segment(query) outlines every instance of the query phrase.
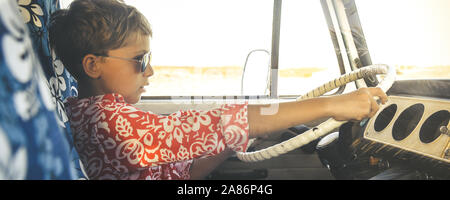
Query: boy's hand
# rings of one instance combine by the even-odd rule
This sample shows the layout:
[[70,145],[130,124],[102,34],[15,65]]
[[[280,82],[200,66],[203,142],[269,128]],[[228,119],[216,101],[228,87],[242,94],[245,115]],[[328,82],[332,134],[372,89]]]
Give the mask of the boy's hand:
[[361,88],[351,93],[330,97],[331,102],[332,116],[335,120],[340,121],[358,120],[359,121],[365,118],[373,117],[377,113],[379,106],[374,98],[378,96],[382,104],[386,103],[388,99],[386,94],[379,88]]

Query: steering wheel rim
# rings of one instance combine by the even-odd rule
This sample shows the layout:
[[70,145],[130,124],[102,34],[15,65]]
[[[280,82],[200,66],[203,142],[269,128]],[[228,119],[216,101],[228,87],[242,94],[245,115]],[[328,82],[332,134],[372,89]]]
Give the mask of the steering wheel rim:
[[[331,118],[315,127],[299,135],[290,139],[258,151],[250,152],[236,152],[239,159],[245,162],[256,162],[275,157],[293,150],[309,143],[314,140],[326,135],[336,128],[347,122],[348,121],[337,121]],[[366,77],[370,75],[384,74],[387,76],[376,86],[387,92],[394,82],[396,78],[396,73],[395,68],[382,64],[377,64],[364,67],[341,76],[320,86],[301,96],[296,99],[298,101],[318,97],[330,91],[343,85]],[[250,146],[254,139],[252,139],[247,146]]]

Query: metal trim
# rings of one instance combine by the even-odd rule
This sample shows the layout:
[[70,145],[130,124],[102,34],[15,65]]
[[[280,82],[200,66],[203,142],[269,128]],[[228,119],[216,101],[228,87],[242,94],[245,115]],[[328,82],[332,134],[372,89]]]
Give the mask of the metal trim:
[[275,99],[278,95],[278,77],[279,55],[280,33],[281,18],[282,0],[274,0],[273,15],[272,36],[272,40],[271,61],[271,69],[270,90],[270,97]]

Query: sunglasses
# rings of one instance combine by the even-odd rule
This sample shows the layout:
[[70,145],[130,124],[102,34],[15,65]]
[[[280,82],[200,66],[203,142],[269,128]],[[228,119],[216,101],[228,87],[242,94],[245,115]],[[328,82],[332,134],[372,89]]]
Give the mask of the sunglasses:
[[137,59],[125,58],[112,56],[96,55],[98,56],[110,58],[112,58],[124,60],[136,62],[136,63],[140,64],[140,71],[143,72],[145,71],[147,67],[151,60],[151,52],[147,52],[149,53],[144,54],[141,59]]

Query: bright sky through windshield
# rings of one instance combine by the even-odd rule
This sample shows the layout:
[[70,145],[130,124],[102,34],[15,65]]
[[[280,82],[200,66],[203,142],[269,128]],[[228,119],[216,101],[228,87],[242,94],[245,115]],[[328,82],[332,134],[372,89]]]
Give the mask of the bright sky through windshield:
[[[250,50],[253,50],[248,47],[270,49],[272,14],[272,0],[130,0],[126,2],[138,8],[149,19],[154,33],[151,42],[151,47],[154,53],[152,61],[154,65],[184,66],[214,66],[218,63],[225,66],[242,66],[245,60],[245,57]],[[258,30],[261,34],[248,33],[249,26],[254,30]],[[245,38],[245,40],[240,41],[235,38]],[[267,41],[265,45],[262,41]]]
[[369,50],[374,62],[381,62],[402,65],[429,66],[450,65],[450,26],[448,21],[450,18],[450,0],[360,0],[356,2],[363,29],[367,40]]
[[[178,53],[176,58],[166,55],[157,56],[155,51],[154,64],[193,66],[201,66],[219,62],[229,65],[242,65],[243,59],[233,60],[224,56],[227,52],[236,51],[236,45],[243,43],[254,43],[256,47],[265,35],[255,35],[249,40],[246,36],[246,41],[230,41],[226,39],[229,34],[244,34],[245,26],[251,26],[255,29],[261,29],[262,32],[272,31],[263,24],[249,24],[244,20],[240,23],[235,24],[236,30],[223,30],[219,40],[205,37],[205,34],[197,34],[195,31],[202,27],[172,26],[172,22],[183,19],[202,21],[212,29],[220,29],[221,23],[226,23],[227,19],[246,18],[236,13],[258,16],[267,16],[265,20],[271,20],[272,14],[265,14],[259,12],[272,12],[272,3],[259,3],[267,0],[254,1],[244,0],[144,0],[129,0],[125,2],[138,7],[146,16],[165,17],[165,24],[156,24],[156,20],[161,23],[161,19],[155,20],[153,27],[155,35],[152,41],[152,48],[165,52],[174,51],[189,51],[204,55],[196,59],[188,55],[184,57]],[[374,62],[404,65],[430,66],[437,65],[450,65],[450,28],[444,20],[450,19],[449,13],[450,5],[450,0],[357,0],[356,2],[370,51]],[[221,52],[212,52],[204,48],[195,48],[199,45],[193,41],[202,41],[220,46]],[[223,17],[220,21],[210,21],[208,17],[208,9],[220,12]],[[179,45],[178,39],[180,34],[187,34],[193,43],[183,41],[183,45]],[[307,57],[302,56],[307,64],[321,59],[313,56]],[[311,10],[310,16],[317,17],[317,10]],[[295,20],[284,20],[285,23],[295,23]],[[250,49],[242,49],[242,53],[246,53]],[[299,13],[299,17],[304,17],[305,13]],[[242,9],[248,12],[235,12]],[[291,13],[288,17],[296,17]],[[323,24],[315,24],[319,26],[326,26]],[[200,8],[203,12],[196,12]],[[211,33],[218,34],[217,30]]]

